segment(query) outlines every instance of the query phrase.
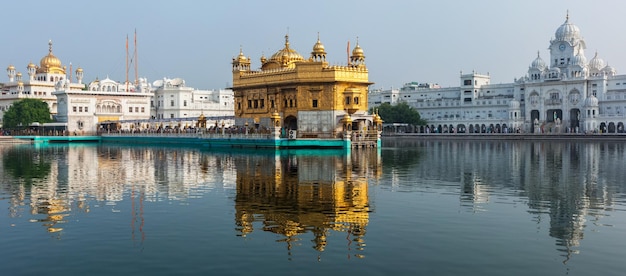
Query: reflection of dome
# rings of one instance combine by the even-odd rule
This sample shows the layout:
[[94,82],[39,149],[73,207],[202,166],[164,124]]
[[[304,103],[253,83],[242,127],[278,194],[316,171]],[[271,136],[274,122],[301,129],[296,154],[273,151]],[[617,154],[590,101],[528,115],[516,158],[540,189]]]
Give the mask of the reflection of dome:
[[580,29],[576,26],[570,23],[569,22],[569,15],[568,15],[565,22],[556,30],[555,34],[556,40],[561,41],[565,41],[576,40],[581,38],[580,33]]
[[509,102],[509,108],[512,109],[519,109],[520,107],[520,102],[514,99]]
[[605,66],[605,61],[598,57],[598,55],[596,51],[594,58],[589,62],[589,67],[592,69],[600,70],[604,68]]
[[539,51],[537,54],[537,58],[531,63],[531,67],[536,69],[543,70],[546,68],[546,63],[540,58]]
[[57,57],[53,55],[52,50],[52,43],[53,42],[49,41],[49,54],[43,57],[40,61],[40,66],[37,71],[37,73],[56,73],[65,74],[65,70],[62,67],[61,62]]
[[585,106],[588,107],[597,107],[598,105],[598,100],[595,96],[591,95],[585,100]]
[[285,38],[285,47],[277,52],[271,56],[269,60],[272,61],[280,63],[278,64],[288,63],[296,61],[303,61],[304,59],[301,55],[294,50],[289,47],[288,35],[286,35]]

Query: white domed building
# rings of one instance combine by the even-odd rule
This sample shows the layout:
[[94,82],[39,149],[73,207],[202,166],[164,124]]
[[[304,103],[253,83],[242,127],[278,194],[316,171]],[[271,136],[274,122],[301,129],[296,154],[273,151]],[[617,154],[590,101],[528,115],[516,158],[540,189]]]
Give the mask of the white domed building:
[[8,77],[8,82],[4,83],[0,97],[0,120],[8,109],[15,101],[26,98],[40,99],[47,103],[53,118],[57,115],[57,100],[53,92],[61,88],[72,91],[81,91],[86,86],[82,83],[83,73],[83,68],[77,68],[75,72],[76,82],[72,83],[68,74],[72,74],[71,67],[69,71],[53,53],[52,41],[49,41],[49,51],[47,55],[42,58],[38,66],[31,62],[25,67],[28,77],[24,78],[14,65],[9,65],[6,70]]
[[579,28],[571,23],[568,14],[564,23],[557,28],[554,38],[549,41],[549,59],[544,61],[539,52],[529,66],[526,74],[512,83],[495,85],[490,83],[490,76],[473,72],[469,74],[461,74],[460,87],[437,88],[411,83],[398,90],[370,91],[369,99],[374,100],[369,102],[370,108],[385,102],[393,103],[402,100],[416,108],[424,119],[428,121],[428,126],[420,128],[419,132],[444,132],[445,129],[477,133],[493,132],[570,133],[595,132],[606,133],[623,133],[626,120],[626,75],[617,75],[617,71],[595,53],[594,57],[588,61],[585,55],[586,43]]

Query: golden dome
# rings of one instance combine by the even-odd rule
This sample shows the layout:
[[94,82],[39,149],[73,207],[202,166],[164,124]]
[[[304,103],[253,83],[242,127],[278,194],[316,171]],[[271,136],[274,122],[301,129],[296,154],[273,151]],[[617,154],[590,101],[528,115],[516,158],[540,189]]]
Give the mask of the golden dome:
[[57,57],[53,55],[52,50],[52,41],[49,41],[49,53],[48,55],[43,57],[40,61],[40,66],[37,71],[37,73],[58,73],[65,74],[65,70],[61,67],[61,62]]
[[296,61],[303,61],[304,59],[301,55],[294,50],[289,47],[288,35],[286,35],[285,38],[285,47],[282,49],[278,51],[270,57],[270,61],[278,62],[280,64],[287,64]]
[[28,63],[27,68],[36,68],[36,65],[31,62],[29,62],[29,65]]
[[7,69],[8,70],[15,70],[15,68],[12,64],[8,66]]
[[21,72],[17,72],[16,76],[20,77],[21,75],[22,77],[22,73]]
[[321,42],[318,33],[318,38],[316,43],[315,44],[313,48],[313,53],[321,54],[325,54],[325,48],[323,44]]
[[83,69],[80,67],[79,66],[76,70],[77,73],[82,72],[83,72]]
[[357,41],[357,44],[353,50],[352,52],[352,56],[357,57],[364,57],[364,53],[362,48],[359,45]]
[[243,53],[242,49],[240,49],[240,52],[237,58],[237,61],[241,63],[247,62],[248,60]]

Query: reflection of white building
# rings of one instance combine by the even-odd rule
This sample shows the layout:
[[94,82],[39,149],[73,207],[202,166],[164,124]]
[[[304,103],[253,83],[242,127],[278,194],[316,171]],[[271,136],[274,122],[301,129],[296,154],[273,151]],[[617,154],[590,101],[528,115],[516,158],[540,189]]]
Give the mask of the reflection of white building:
[[[556,30],[554,38],[549,41],[549,59],[544,62],[539,53],[531,63],[526,75],[509,84],[490,84],[490,74],[460,73],[460,87],[440,88],[432,85],[411,83],[400,89],[370,92],[368,104],[373,107],[385,102],[392,103],[404,101],[418,110],[423,119],[427,120],[430,127],[428,131],[449,132],[455,131],[476,132],[502,132],[516,130],[527,132],[586,132],[597,131],[614,133],[623,132],[626,121],[626,75],[616,75],[616,71],[599,57],[597,52],[590,61],[585,56],[586,43],[583,38],[578,27],[569,22],[569,14],[564,23]],[[423,127],[420,131],[427,131]]]
[[185,86],[185,81],[179,78],[171,79],[163,78],[165,79],[153,82],[153,91],[154,95],[151,102],[152,108],[152,118],[160,119],[169,118],[196,118],[203,114],[205,116],[234,116],[234,99],[232,90],[200,90]]
[[23,77],[21,73],[12,64],[7,67],[8,82],[3,85],[0,96],[0,119],[1,121],[5,111],[17,100],[28,98],[40,99],[47,103],[53,118],[57,113],[56,97],[51,93],[55,91],[61,86],[68,91],[81,91],[86,86],[82,83],[83,73],[83,68],[77,68],[75,72],[77,83],[72,83],[68,82],[67,72],[71,75],[71,69],[66,71],[67,67],[63,65],[60,60],[52,52],[52,43],[50,40],[49,45],[49,53],[40,60],[39,67],[31,62],[26,67],[27,77]]

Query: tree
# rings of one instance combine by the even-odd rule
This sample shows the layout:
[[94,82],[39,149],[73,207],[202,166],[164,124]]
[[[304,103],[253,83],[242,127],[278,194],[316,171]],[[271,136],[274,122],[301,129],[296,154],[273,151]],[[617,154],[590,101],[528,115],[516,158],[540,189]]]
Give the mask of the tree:
[[404,123],[412,125],[425,125],[426,121],[421,118],[419,112],[405,102],[400,102],[395,105],[392,105],[388,103],[384,103],[379,106],[375,108],[370,108],[370,113],[372,113],[376,110],[384,122],[389,123]]
[[48,104],[38,99],[20,99],[22,100],[15,101],[3,115],[3,128],[7,128],[11,129],[27,127],[34,122],[45,123],[52,121]]

